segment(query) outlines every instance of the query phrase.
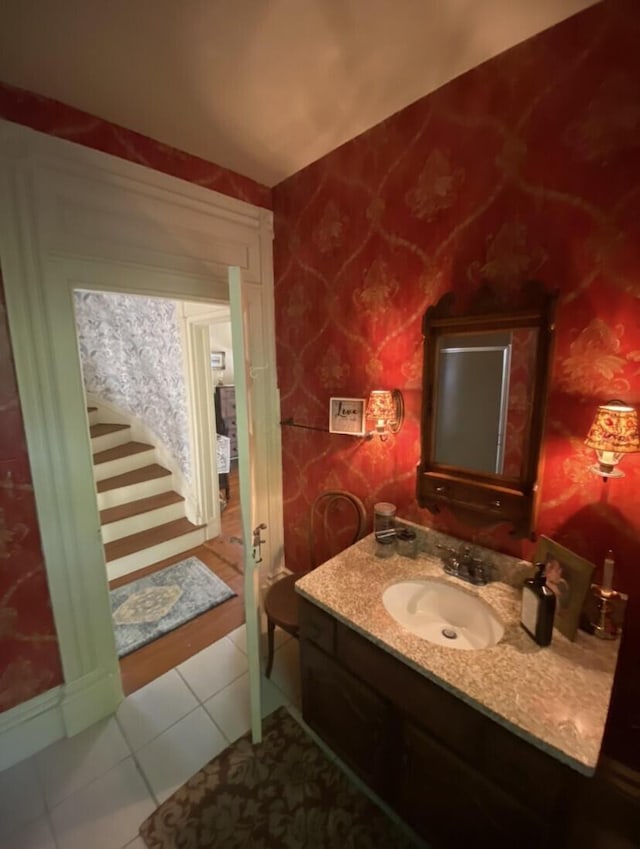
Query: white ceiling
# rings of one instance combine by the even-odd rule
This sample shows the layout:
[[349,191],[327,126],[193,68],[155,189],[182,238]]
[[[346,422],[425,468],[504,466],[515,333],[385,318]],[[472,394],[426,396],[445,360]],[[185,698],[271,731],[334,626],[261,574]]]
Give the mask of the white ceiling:
[[596,0],[0,0],[0,81],[45,95],[231,169],[271,186],[461,73],[591,4]]

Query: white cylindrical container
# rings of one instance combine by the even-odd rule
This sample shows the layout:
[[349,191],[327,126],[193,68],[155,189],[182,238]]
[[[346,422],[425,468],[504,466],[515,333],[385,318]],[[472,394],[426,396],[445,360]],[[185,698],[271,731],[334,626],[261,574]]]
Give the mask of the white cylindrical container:
[[613,581],[614,567],[615,565],[612,550],[608,550],[604,561],[603,570],[603,575],[601,589],[603,594],[608,595],[612,593],[613,589]]

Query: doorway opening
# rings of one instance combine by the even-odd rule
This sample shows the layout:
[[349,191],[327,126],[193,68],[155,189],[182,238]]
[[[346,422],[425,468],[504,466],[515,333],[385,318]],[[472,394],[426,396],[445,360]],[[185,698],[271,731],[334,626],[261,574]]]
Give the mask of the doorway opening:
[[[109,581],[110,590],[116,589],[128,580],[142,577],[190,557],[196,557],[235,592],[236,596],[186,622],[175,629],[121,658],[119,662],[123,692],[125,696],[137,690],[243,625],[245,621],[243,584],[244,580],[243,553],[241,542],[241,517],[239,501],[236,494],[236,500],[224,512],[221,518],[221,534],[217,537],[206,541],[200,546],[141,570],[133,576]],[[237,462],[231,470],[231,484],[237,495]]]
[[[213,369],[211,350],[220,348],[221,332],[231,347],[231,328],[228,304],[195,303],[148,295],[124,288],[115,293],[89,289],[73,290],[76,327],[92,447],[92,457],[116,641],[124,634],[133,634],[133,647],[124,646],[119,664],[124,695],[128,695],[241,626],[245,622],[242,529],[236,442],[226,454],[223,474],[202,475],[202,465],[216,456],[215,449],[203,450],[203,435],[194,440],[195,406],[207,404],[214,447],[217,433],[226,433],[228,427],[216,412],[216,382],[226,377],[226,390],[233,389],[233,355],[229,350],[224,373]],[[188,379],[190,328],[193,323],[206,330],[210,343],[194,350],[209,371],[203,397],[196,397]],[[219,579],[234,595],[203,610],[198,588],[180,580],[191,569],[210,582]],[[199,499],[196,482],[205,479],[215,491]]]
[[[1,177],[11,190],[1,194],[0,204],[4,225],[0,237],[7,310],[38,513],[38,520],[63,672],[59,692],[30,709],[24,721],[37,719],[44,732],[37,745],[79,732],[115,710],[123,697],[109,600],[73,311],[73,289],[84,288],[118,292],[132,284],[142,294],[229,304],[234,330],[234,355],[245,367],[236,370],[240,450],[239,469],[245,564],[244,592],[251,729],[255,742],[261,739],[260,589],[283,565],[282,474],[276,359],[272,261],[273,215],[267,210],[123,160],[5,122],[0,125],[5,143],[0,160]],[[270,529],[259,557],[252,557],[253,530],[263,523]]]

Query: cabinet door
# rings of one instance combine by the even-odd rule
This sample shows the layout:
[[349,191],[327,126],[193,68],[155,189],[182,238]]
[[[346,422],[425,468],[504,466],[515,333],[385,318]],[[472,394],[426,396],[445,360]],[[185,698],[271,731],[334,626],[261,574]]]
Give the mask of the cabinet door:
[[542,823],[515,800],[491,783],[417,726],[406,721],[403,731],[403,739],[395,805],[399,813],[434,847],[490,846],[494,849],[534,849],[552,846],[554,840],[549,840]]
[[385,765],[388,759],[388,750],[392,734],[388,704],[367,686],[345,671],[323,652],[307,640],[301,640],[302,691],[303,718],[315,730],[337,755],[360,775],[367,784],[382,794],[386,794],[389,775]]

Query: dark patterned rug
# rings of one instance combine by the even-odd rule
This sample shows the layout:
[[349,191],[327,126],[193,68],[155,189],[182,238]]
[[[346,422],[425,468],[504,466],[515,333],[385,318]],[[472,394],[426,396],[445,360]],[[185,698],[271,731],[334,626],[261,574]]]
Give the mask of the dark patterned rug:
[[247,734],[215,758],[158,808],[141,826],[140,833],[149,849],[414,849],[424,845],[412,838],[402,826],[392,820],[359,789],[323,752],[285,708],[280,708],[264,721],[263,743],[253,746]]
[[180,562],[110,591],[112,615],[118,657],[122,657],[236,595],[234,591],[194,555]]

